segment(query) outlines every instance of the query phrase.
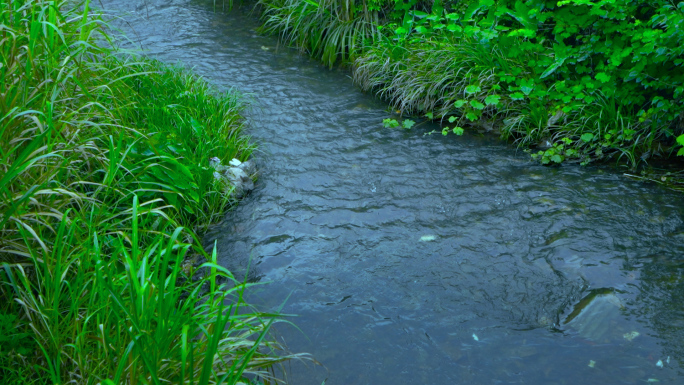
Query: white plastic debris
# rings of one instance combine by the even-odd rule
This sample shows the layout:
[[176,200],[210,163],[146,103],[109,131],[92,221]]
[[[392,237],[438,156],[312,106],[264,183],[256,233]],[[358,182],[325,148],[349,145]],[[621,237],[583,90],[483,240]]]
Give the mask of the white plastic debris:
[[422,235],[420,239],[421,242],[428,242],[436,240],[437,237],[434,235]]
[[210,166],[215,170],[213,174],[215,180],[223,182],[228,188],[233,187],[233,192],[235,196],[240,197],[244,195],[255,187],[251,176],[255,173],[255,169],[253,165],[250,161],[242,162],[237,159],[233,159],[230,161],[228,166],[222,165],[220,159],[216,157],[210,158]]
[[479,339],[477,335],[473,333],[472,336],[475,341],[479,341]]
[[596,363],[594,360],[590,360],[588,365],[590,368],[594,368]]
[[658,363],[657,361],[656,366],[662,369],[664,366],[664,365],[662,360],[658,360]]

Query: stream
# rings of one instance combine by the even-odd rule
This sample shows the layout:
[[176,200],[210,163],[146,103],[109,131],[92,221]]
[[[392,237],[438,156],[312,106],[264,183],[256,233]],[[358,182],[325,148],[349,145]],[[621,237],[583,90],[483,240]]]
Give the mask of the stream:
[[116,22],[130,37],[129,47],[143,48],[148,55],[170,63],[181,62],[223,89],[235,87],[253,99],[254,108],[247,113],[247,132],[260,147],[254,156],[260,170],[257,188],[206,235],[206,246],[218,245],[219,263],[257,283],[248,299],[262,309],[281,309],[298,328],[283,323],[276,325],[276,336],[293,352],[310,352],[321,365],[297,361],[286,365],[288,380],[292,385],[421,384],[684,384],[684,195],[629,179],[611,167],[544,167],[530,160],[528,155],[495,138],[474,134],[441,136],[440,127],[429,122],[409,130],[383,128],[381,122],[391,114],[386,104],[354,87],[346,69],[328,69],[315,61],[279,44],[277,38],[257,34],[258,22],[243,9],[227,13],[211,0],[104,0],[100,5],[123,18]]

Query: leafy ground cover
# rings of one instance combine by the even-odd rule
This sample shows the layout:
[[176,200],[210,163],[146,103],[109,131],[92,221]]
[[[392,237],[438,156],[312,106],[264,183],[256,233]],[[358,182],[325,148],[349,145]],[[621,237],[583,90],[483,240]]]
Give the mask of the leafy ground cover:
[[498,131],[504,137],[531,151],[532,156],[547,164],[575,161],[584,164],[596,161],[617,160],[633,167],[656,158],[669,159],[684,154],[684,51],[684,2],[658,0],[649,2],[628,0],[455,0],[439,1],[397,0],[260,0],[258,4],[266,32],[279,33],[285,39],[329,65],[342,61],[352,66],[355,81],[364,89],[372,91],[388,100],[404,114],[446,120],[453,125],[442,131],[461,133],[464,127]]
[[[269,328],[279,317],[254,310],[241,297],[247,285],[236,281],[230,272],[216,264],[216,251],[208,255],[201,247],[197,233],[234,202],[231,185],[214,177],[209,158],[246,160],[254,149],[242,131],[241,111],[245,108],[237,92],[219,93],[189,71],[111,50],[105,24],[89,8],[89,1],[0,0],[0,298],[0,377],[4,384],[162,384],[259,383],[270,381],[272,365],[294,356],[279,354],[279,345],[266,337]],[[201,262],[198,266],[188,261],[191,257]]]

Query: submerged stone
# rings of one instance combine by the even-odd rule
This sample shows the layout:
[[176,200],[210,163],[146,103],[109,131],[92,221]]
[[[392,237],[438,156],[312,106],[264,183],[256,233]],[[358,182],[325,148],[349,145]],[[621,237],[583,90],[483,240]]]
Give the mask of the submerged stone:
[[584,338],[599,342],[606,342],[615,339],[620,338],[620,335],[615,335],[619,329],[616,328],[621,318],[621,310],[624,306],[618,297],[611,292],[606,292],[606,289],[595,291],[586,296],[576,305],[571,313],[565,320],[564,325],[576,331]]
[[633,332],[625,333],[623,336],[624,339],[631,342],[632,341],[637,337],[641,334],[640,333],[636,331],[631,331]]

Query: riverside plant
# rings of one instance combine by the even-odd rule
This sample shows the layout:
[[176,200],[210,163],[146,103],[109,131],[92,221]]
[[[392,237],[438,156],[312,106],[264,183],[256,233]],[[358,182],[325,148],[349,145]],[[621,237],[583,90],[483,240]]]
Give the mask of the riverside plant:
[[262,32],[280,35],[282,39],[314,57],[318,58],[325,64],[331,67],[340,61],[344,63],[361,52],[364,44],[379,37],[379,14],[384,2],[380,0],[321,0],[317,2],[313,0],[260,0],[257,6],[261,9]]
[[653,156],[670,157],[684,142],[681,108],[682,92],[681,30],[678,26],[684,14],[684,5],[660,0],[643,7],[632,2],[528,1],[436,1],[427,9],[414,0],[405,0],[403,17],[393,17],[382,27],[383,37],[367,47],[355,60],[355,79],[364,89],[373,90],[407,113],[424,113],[474,126],[498,126],[503,137],[512,139],[525,148],[534,148],[539,143],[549,144],[549,148],[532,154],[545,165],[574,159],[584,164],[597,160],[615,159],[634,167]]
[[[247,284],[236,282],[231,273],[216,264],[216,249],[210,256],[201,248],[197,231],[213,221],[233,202],[232,186],[214,180],[210,157],[247,159],[253,149],[242,132],[240,113],[244,106],[235,92],[218,93],[205,82],[182,69],[114,51],[101,19],[91,11],[89,2],[21,0],[0,3],[0,296],[5,299],[0,306],[0,376],[5,383],[142,384],[234,384],[276,380],[269,369],[284,360],[302,356],[278,354],[279,345],[266,338],[270,326],[281,319],[275,315],[257,312],[242,300]],[[197,269],[185,258],[205,259]]]

